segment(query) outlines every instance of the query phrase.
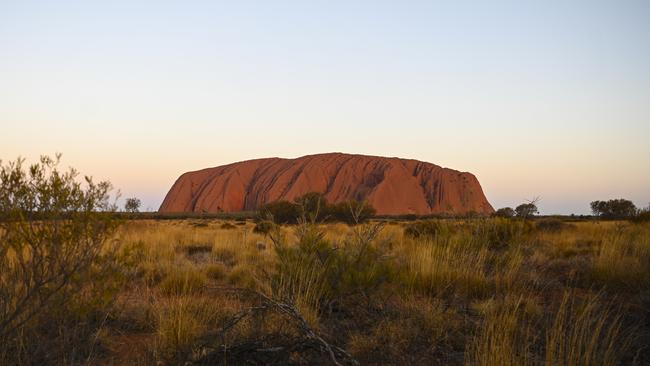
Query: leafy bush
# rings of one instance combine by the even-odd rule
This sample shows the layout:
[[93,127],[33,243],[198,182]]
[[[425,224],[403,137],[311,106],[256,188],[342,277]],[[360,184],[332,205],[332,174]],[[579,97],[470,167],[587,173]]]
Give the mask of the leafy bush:
[[272,202],[264,205],[259,209],[260,215],[258,221],[271,217],[273,222],[280,224],[296,224],[302,219],[321,222],[325,221],[334,222],[344,222],[351,225],[362,223],[375,216],[376,210],[366,202],[360,202],[355,200],[345,201],[334,204],[329,204],[322,193],[310,192],[295,199],[295,202],[281,201]]
[[[110,182],[94,183],[90,177],[85,177],[85,185],[77,181],[78,174],[74,169],[64,172],[58,171],[59,155],[55,159],[45,156],[25,170],[22,159],[0,166],[0,354],[10,359],[0,359],[0,363],[12,363],[19,359],[23,363],[38,359],[40,363],[56,363],[64,359],[70,361],[76,357],[83,357],[83,344],[89,345],[90,334],[98,324],[92,321],[93,311],[104,309],[110,302],[114,293],[121,285],[121,264],[117,245],[108,241],[116,228],[117,222],[110,213],[116,209],[109,201]],[[66,348],[52,345],[70,341],[76,346],[67,349],[76,350],[76,355],[63,355],[56,352]],[[69,332],[57,332],[66,328]]]
[[472,234],[475,242],[485,244],[489,248],[494,249],[505,248],[514,244],[524,236],[532,231],[534,226],[530,222],[522,220],[498,218],[482,220],[474,222],[471,226]]
[[353,200],[351,201],[347,201],[332,205],[327,206],[326,209],[327,217],[328,221],[334,221],[343,222],[352,225],[367,222],[368,220],[376,215],[376,210],[366,202],[361,202]]
[[382,224],[356,226],[353,230],[353,235],[347,238],[341,247],[336,247],[324,238],[324,234],[314,223],[302,222],[297,231],[298,242],[294,245],[288,245],[283,238],[275,235],[271,236],[278,259],[274,290],[281,297],[287,297],[296,302],[302,301],[316,308],[324,303],[328,304],[353,298],[355,294],[362,294],[369,299],[385,283],[393,276],[393,270],[385,255],[381,246],[372,245],[382,228]]
[[441,234],[448,234],[451,232],[451,228],[446,224],[439,220],[425,220],[423,221],[419,221],[406,225],[404,232],[405,235],[412,238],[433,238]]
[[561,220],[557,218],[547,218],[549,219],[544,219],[537,222],[536,225],[537,229],[544,231],[551,232],[559,232],[568,229],[573,228],[574,226]]
[[297,223],[297,221],[301,214],[298,205],[292,203],[287,201],[276,201],[263,205],[259,210],[260,214],[265,217],[270,215],[275,223],[282,224],[293,224]]

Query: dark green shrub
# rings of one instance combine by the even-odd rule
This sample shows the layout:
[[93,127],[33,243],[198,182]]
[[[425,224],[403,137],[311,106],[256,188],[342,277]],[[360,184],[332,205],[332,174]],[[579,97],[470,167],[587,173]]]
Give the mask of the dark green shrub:
[[278,201],[266,204],[260,207],[258,220],[263,220],[271,217],[273,222],[280,224],[296,224],[299,220],[303,219],[314,222],[321,222],[325,221],[334,222],[344,222],[351,225],[362,223],[375,216],[376,210],[366,202],[361,202],[353,200],[341,202],[336,204],[329,204],[322,193],[310,192],[295,199],[295,202],[282,201]]
[[561,220],[557,218],[547,218],[549,219],[544,219],[537,221],[536,225],[537,229],[548,232],[559,232],[567,229],[574,228],[574,226]]
[[506,207],[496,210],[496,212],[492,215],[496,217],[509,218],[514,217],[516,213],[515,210],[510,207]]
[[404,234],[408,237],[415,238],[434,238],[439,235],[444,234],[449,234],[451,230],[450,226],[446,224],[439,220],[425,220],[421,221],[417,221],[413,223],[407,224],[404,230]]
[[339,204],[328,205],[326,208],[327,217],[328,221],[344,222],[350,225],[358,224],[366,222],[376,215],[376,209],[366,202],[361,202],[353,200],[337,203]]
[[311,303],[328,304],[350,300],[357,295],[361,295],[368,300],[394,275],[393,267],[386,256],[383,246],[372,245],[384,225],[380,224],[368,225],[360,225],[353,228],[354,233],[337,248],[324,238],[324,233],[313,223],[303,222],[297,230],[297,242],[293,245],[288,245],[283,238],[271,236],[278,259],[277,268],[276,286],[281,286],[282,295],[291,298],[307,297],[311,299]]
[[477,221],[470,226],[475,242],[483,244],[492,249],[504,248],[513,245],[519,240],[523,239],[524,236],[532,231],[534,227],[529,221],[512,219],[496,218]]
[[299,206],[293,203],[286,201],[276,201],[264,205],[259,209],[260,215],[265,218],[268,216],[272,217],[272,219],[275,223],[282,224],[293,224],[297,223],[298,219],[301,215]]

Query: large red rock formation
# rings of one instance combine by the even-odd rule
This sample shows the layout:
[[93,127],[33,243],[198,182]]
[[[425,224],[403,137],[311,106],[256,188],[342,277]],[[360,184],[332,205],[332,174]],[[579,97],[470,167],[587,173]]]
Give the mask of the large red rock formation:
[[353,199],[366,200],[376,209],[378,214],[424,214],[451,213],[460,214],[473,211],[479,213],[490,213],[494,210],[487,200],[476,177],[470,173],[458,171],[415,160],[335,153],[303,156],[295,159],[270,158],[246,161],[185,173],[179,177],[166,196],[160,208],[159,212],[230,212],[255,210],[262,204],[279,200],[292,200],[308,192],[323,192],[327,200],[334,203]]

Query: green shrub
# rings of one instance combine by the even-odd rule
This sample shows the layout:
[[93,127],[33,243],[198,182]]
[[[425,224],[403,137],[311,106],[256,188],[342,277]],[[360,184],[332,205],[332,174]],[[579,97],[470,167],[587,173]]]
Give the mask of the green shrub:
[[324,238],[324,234],[315,224],[303,223],[297,230],[298,242],[294,245],[289,245],[275,237],[272,238],[278,259],[277,266],[276,291],[290,298],[306,298],[312,306],[353,298],[355,294],[361,294],[368,299],[394,276],[394,268],[385,255],[385,249],[373,243],[384,225],[380,224],[356,226],[352,234],[337,248]]
[[350,225],[359,224],[366,222],[371,218],[376,216],[376,209],[366,202],[361,202],[354,200],[352,200],[326,206],[326,213],[328,221],[344,222]]
[[64,172],[58,171],[59,155],[54,159],[43,157],[25,170],[22,159],[0,166],[0,364],[59,363],[75,363],[85,358],[93,347],[91,336],[101,325],[96,319],[97,314],[104,312],[124,282],[126,270],[120,261],[119,246],[109,240],[118,224],[111,213],[116,207],[109,202],[110,182],[94,183],[90,177],[85,177],[85,185],[80,182],[74,169]]
[[533,225],[530,221],[498,218],[479,220],[470,225],[474,239],[474,242],[492,249],[496,249],[508,247],[523,239],[526,234],[530,233],[533,229]]
[[261,216],[265,217],[269,216],[272,217],[273,222],[280,224],[293,224],[297,223],[297,221],[301,214],[299,206],[293,203],[286,201],[277,201],[263,205],[259,210]]
[[302,219],[317,222],[327,221],[332,222],[344,222],[350,224],[360,224],[375,216],[376,210],[366,202],[360,202],[355,200],[345,201],[334,204],[328,203],[323,194],[316,192],[309,192],[295,199],[295,202],[282,201],[278,201],[266,204],[259,208],[260,215],[259,220],[265,220],[271,217],[273,222],[280,224],[296,224]]
[[439,220],[425,220],[423,221],[417,221],[413,223],[407,224],[404,230],[404,234],[408,237],[415,238],[434,238],[439,235],[444,234],[450,234],[452,230],[448,225]]
[[510,207],[503,207],[505,208],[500,208],[492,215],[496,217],[509,218],[514,217],[516,213],[515,210]]
[[557,218],[549,218],[547,219],[539,220],[536,224],[537,229],[548,232],[560,232],[567,229],[574,228],[574,226],[561,220]]

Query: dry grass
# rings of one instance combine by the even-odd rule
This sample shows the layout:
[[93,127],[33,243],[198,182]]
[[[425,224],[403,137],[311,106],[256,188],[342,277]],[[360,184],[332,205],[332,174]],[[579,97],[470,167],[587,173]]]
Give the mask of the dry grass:
[[[253,299],[234,297],[226,288],[248,288],[294,304],[310,327],[355,356],[363,364],[545,365],[609,365],[647,362],[649,355],[639,346],[646,341],[636,319],[645,316],[641,294],[649,289],[650,233],[648,226],[611,223],[574,223],[570,229],[542,230],[520,223],[509,224],[507,220],[446,223],[451,229],[435,235],[415,238],[403,235],[403,224],[386,225],[373,246],[381,245],[381,253],[377,258],[396,276],[381,274],[371,266],[357,267],[349,242],[354,237],[349,226],[340,224],[323,225],[324,237],[350,271],[369,271],[371,279],[381,275],[381,281],[363,282],[367,273],[347,273],[338,278],[309,260],[280,266],[274,246],[266,236],[252,233],[253,224],[226,226],[222,221],[130,221],[121,230],[118,237],[138,254],[136,279],[122,293],[131,303],[122,317],[139,326],[127,332],[153,335],[145,347],[152,360],[179,364],[197,355],[199,339],[221,327],[238,311],[257,304]],[[274,342],[285,342],[299,336],[282,317],[270,313],[246,319],[229,329],[222,340],[228,347],[255,342],[272,350]],[[300,352],[276,360],[255,358],[257,363],[326,363]],[[377,288],[349,294],[355,301],[346,301],[347,293],[336,293],[352,279],[354,290],[371,283]],[[287,245],[295,245],[296,227],[284,227]],[[101,336],[107,344],[119,337],[108,328]],[[139,304],[130,294],[146,293],[150,301]]]
[[650,234],[646,228],[636,226],[627,230],[618,228],[604,236],[594,260],[593,275],[595,279],[612,287],[629,289],[633,291],[648,284],[650,280]]
[[600,295],[590,295],[580,303],[576,303],[576,297],[566,292],[556,313],[552,326],[547,330],[546,341],[546,356],[545,360],[547,365],[572,366],[586,365],[609,366],[621,364],[622,356],[627,350],[630,344],[630,337],[623,332],[621,321],[621,315],[612,306],[601,304]]
[[480,296],[486,294],[490,289],[490,283],[485,268],[488,257],[488,248],[472,248],[460,242],[448,239],[407,243],[403,254],[408,260],[407,269],[408,283],[416,291],[434,294],[445,292],[456,292],[469,296]]
[[523,318],[525,313],[522,298],[518,298],[513,301],[507,301],[501,302],[492,300],[483,304],[481,311],[484,317],[483,324],[470,344],[466,359],[466,365],[493,366],[522,366],[531,364],[530,348],[532,343],[530,339],[532,331],[529,325],[525,323]]

